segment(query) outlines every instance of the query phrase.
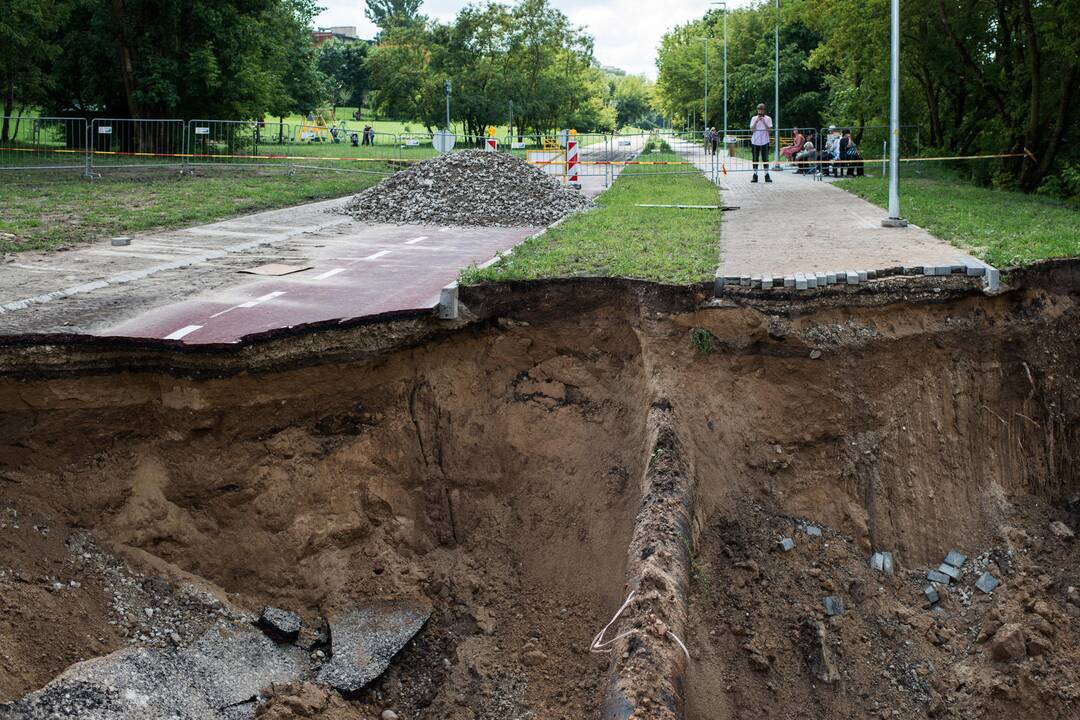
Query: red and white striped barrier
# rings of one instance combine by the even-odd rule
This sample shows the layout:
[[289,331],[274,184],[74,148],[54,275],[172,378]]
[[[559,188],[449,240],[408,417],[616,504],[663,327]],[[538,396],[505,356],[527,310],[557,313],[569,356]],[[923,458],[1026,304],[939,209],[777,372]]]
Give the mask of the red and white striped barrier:
[[496,152],[498,143],[497,138],[491,137],[486,138],[485,150],[491,152]]
[[578,141],[574,139],[568,139],[566,149],[566,167],[567,181],[570,183],[578,183],[578,166],[579,162]]

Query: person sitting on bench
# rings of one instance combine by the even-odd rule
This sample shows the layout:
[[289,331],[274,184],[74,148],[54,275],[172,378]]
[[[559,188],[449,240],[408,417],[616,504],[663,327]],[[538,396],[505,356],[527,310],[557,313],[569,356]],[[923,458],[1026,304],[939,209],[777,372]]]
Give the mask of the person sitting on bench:
[[851,132],[850,128],[845,128],[839,143],[839,150],[840,160],[844,161],[836,175],[840,176],[844,174],[843,170],[846,166],[846,174],[848,177],[859,176],[864,176],[864,167],[863,158],[857,147],[851,137]]

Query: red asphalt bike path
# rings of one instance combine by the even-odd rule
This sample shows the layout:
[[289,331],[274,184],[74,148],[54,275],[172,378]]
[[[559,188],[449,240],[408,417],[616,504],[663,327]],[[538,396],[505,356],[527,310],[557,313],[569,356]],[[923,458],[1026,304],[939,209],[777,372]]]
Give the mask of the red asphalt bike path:
[[366,225],[351,223],[323,231],[327,244],[321,244],[320,232],[304,238],[311,268],[288,275],[270,277],[238,275],[246,281],[148,311],[94,333],[99,336],[173,341],[186,345],[230,344],[271,331],[344,322],[363,317],[431,311],[438,305],[440,290],[457,279],[461,269],[487,260],[537,232],[540,228],[515,228]]

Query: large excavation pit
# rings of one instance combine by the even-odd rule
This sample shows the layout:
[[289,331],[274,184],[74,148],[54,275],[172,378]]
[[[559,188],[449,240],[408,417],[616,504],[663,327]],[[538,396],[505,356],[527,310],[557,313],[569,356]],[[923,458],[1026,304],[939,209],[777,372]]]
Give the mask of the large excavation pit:
[[[1011,276],[1007,291],[990,298],[965,278],[915,278],[788,297],[747,291],[705,301],[700,289],[594,279],[463,290],[461,321],[407,318],[198,351],[69,339],[11,341],[0,349],[0,699],[0,718],[192,717],[473,719],[958,717],[1075,718],[1080,711],[1080,568],[1072,535],[1079,523],[1080,266],[1061,262]],[[373,602],[414,603],[431,614],[379,676],[354,693],[318,683],[319,668],[344,650],[337,620]],[[119,661],[146,668],[164,657],[173,669],[157,687],[184,685],[186,697],[132,691],[92,679]],[[243,643],[256,671],[210,689],[188,661],[193,647],[234,670]],[[304,623],[297,640],[273,641],[251,626],[264,605],[296,612]],[[927,577],[953,548],[966,556],[957,579],[932,586]],[[891,576],[870,567],[877,551],[892,553]],[[1001,582],[991,594],[974,588],[983,572]],[[825,597],[839,599],[843,613],[827,614]]]

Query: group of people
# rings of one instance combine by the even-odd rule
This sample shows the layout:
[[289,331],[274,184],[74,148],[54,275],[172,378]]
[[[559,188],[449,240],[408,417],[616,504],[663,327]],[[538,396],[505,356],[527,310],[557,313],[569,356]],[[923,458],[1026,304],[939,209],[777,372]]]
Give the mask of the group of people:
[[851,128],[845,128],[841,131],[835,125],[831,125],[825,138],[820,141],[815,130],[809,128],[804,135],[798,128],[793,131],[793,143],[781,150],[781,154],[797,164],[795,172],[799,174],[813,174],[817,172],[827,176],[841,177],[845,174],[849,177],[864,175],[864,159],[852,137]]
[[704,144],[706,155],[711,154],[715,155],[717,152],[720,140],[719,134],[716,127],[710,127],[705,129],[704,140]]
[[[805,134],[797,128],[793,130],[793,141],[791,145],[780,150],[780,154],[796,164],[796,174],[814,174],[819,172],[824,175],[844,176],[864,176],[863,157],[853,139],[850,128],[845,128],[842,132],[834,125],[830,125],[826,138],[819,140],[816,130],[808,129]],[[766,113],[766,106],[762,103],[757,106],[757,111],[750,121],[753,174],[751,182],[758,183],[758,163],[763,164],[765,183],[772,183],[769,173],[770,132],[773,128],[773,121]]]

